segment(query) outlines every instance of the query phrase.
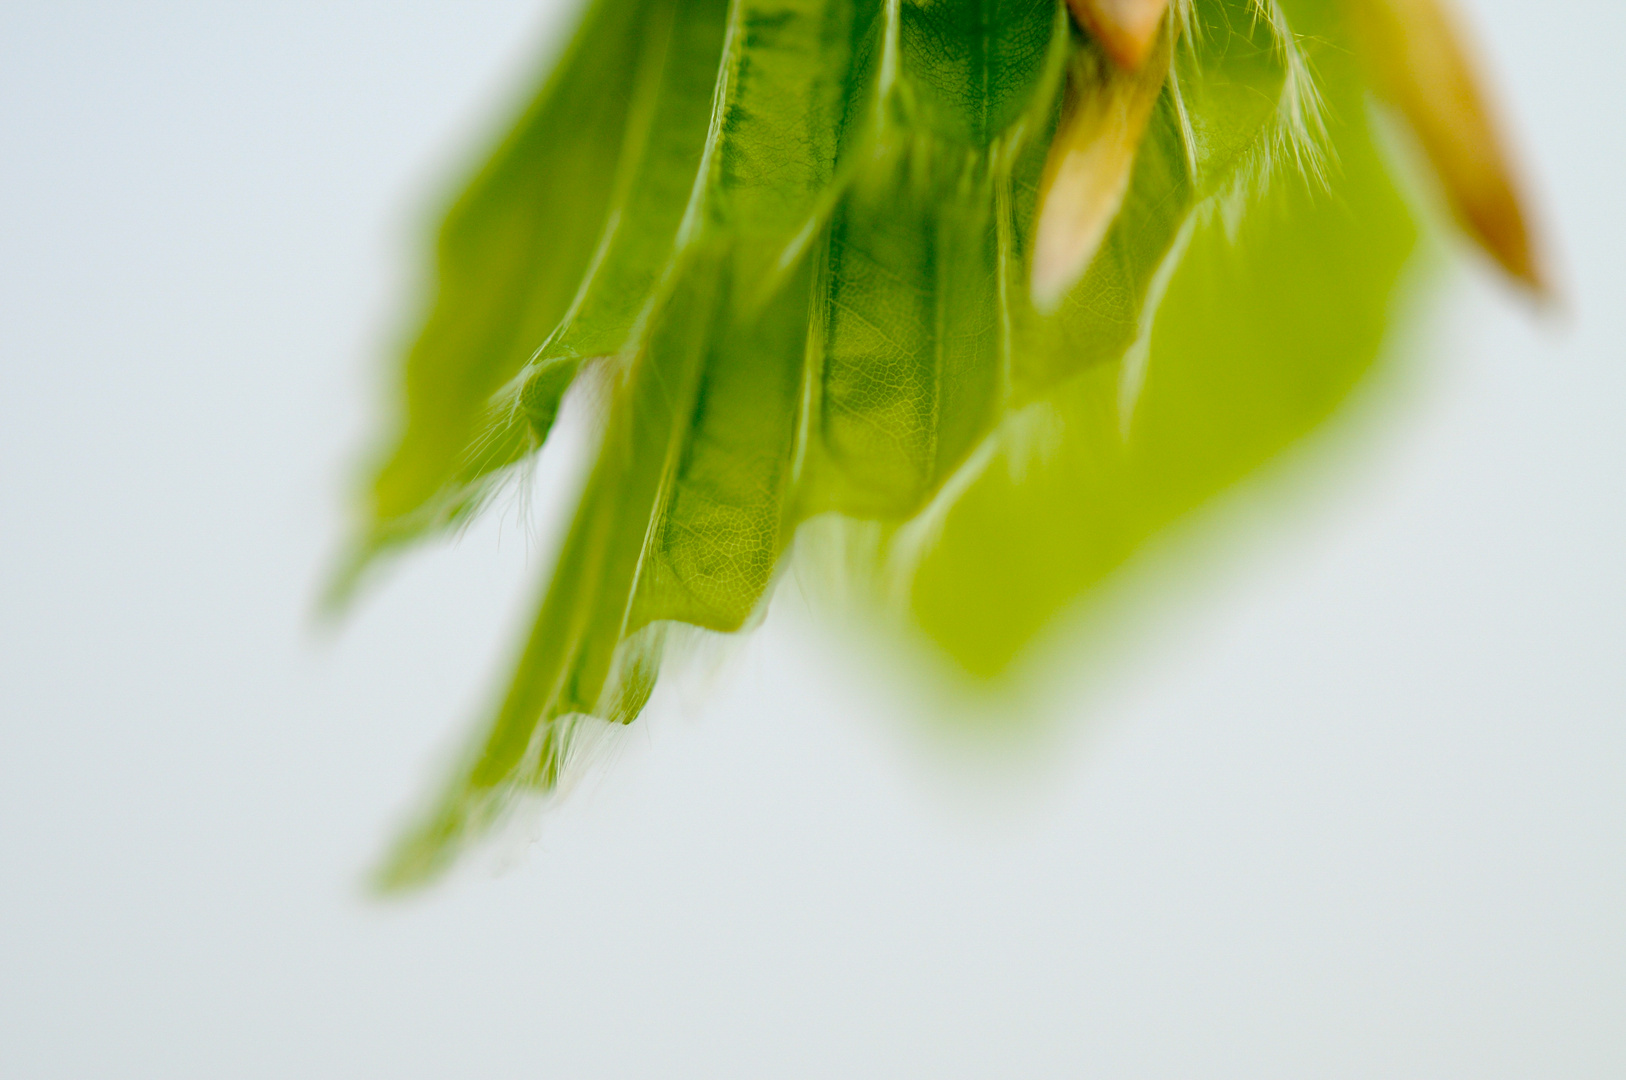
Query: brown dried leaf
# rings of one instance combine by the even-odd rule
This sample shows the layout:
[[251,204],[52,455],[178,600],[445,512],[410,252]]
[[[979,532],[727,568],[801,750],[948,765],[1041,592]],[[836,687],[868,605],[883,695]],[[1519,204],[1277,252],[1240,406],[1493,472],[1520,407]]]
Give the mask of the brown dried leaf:
[[1521,204],[1514,169],[1494,109],[1477,76],[1475,65],[1448,0],[1345,0],[1377,90],[1399,109],[1416,135],[1441,184],[1445,196],[1463,227],[1509,274],[1540,296],[1549,293],[1548,282]]
[[1101,45],[1110,58],[1120,67],[1130,70],[1138,69],[1147,60],[1157,38],[1158,30],[1168,0],[1067,0],[1075,17]]
[[1136,154],[1152,110],[1169,71],[1173,32],[1160,34],[1154,48],[1139,69],[1132,71],[1103,62],[1092,50],[1082,50],[1071,68],[1064,112],[1044,169],[1034,248],[1031,288],[1033,303],[1042,311],[1051,311],[1085,272],[1121,205]]

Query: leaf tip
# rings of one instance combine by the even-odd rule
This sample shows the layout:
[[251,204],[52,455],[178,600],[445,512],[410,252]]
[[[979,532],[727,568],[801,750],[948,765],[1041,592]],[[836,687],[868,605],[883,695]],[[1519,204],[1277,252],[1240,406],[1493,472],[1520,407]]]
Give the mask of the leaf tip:
[[1138,70],[1150,57],[1168,0],[1067,0],[1075,17],[1101,45],[1113,62],[1125,70]]
[[1477,64],[1455,14],[1444,0],[1347,0],[1365,58],[1378,89],[1399,111],[1415,135],[1455,218],[1472,240],[1542,307],[1556,306],[1559,298],[1520,190],[1514,156],[1510,153],[1496,109],[1480,78]]
[[1030,290],[1033,303],[1043,314],[1054,310],[1066,293],[1082,278],[1123,203],[1136,154],[1170,66],[1172,34],[1161,34],[1156,52],[1137,72],[1091,61],[1085,52],[1069,74],[1068,99],[1044,169],[1034,243]]

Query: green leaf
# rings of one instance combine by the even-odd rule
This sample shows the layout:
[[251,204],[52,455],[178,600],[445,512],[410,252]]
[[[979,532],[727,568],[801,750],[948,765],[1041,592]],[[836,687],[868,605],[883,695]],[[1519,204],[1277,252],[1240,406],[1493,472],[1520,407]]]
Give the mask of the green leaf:
[[436,299],[425,328],[407,359],[405,373],[405,423],[395,450],[380,471],[372,491],[362,554],[411,537],[456,510],[432,502],[462,463],[490,395],[517,372],[565,313],[596,248],[624,151],[624,133],[635,96],[624,75],[645,65],[643,28],[649,11],[677,0],[595,0],[575,38],[534,103],[448,215],[438,243]]
[[[735,629],[757,604],[783,544],[781,506],[801,404],[801,357],[808,326],[807,257],[795,240],[816,230],[846,114],[835,88],[851,86],[853,22],[821,2],[735,2],[716,52],[696,41],[669,63],[718,73],[708,123],[687,174],[689,191],[663,266],[642,303],[615,371],[607,422],[596,464],[513,681],[488,737],[425,824],[401,843],[382,879],[400,885],[434,872],[468,832],[482,825],[517,787],[552,785],[569,749],[568,733],[579,713],[631,720],[648,692],[660,635],[656,620],[678,618],[719,629]],[[787,142],[801,152],[777,162],[763,152]],[[679,160],[660,164],[681,177]],[[670,219],[670,198],[658,207]]]
[[1316,426],[1372,363],[1412,227],[1372,148],[1332,0],[1295,0],[1292,17],[1321,43],[1314,59],[1330,109],[1324,131],[1299,36],[1270,0],[1202,0],[1180,7],[1177,56],[1137,154],[1122,208],[1084,276],[1052,314],[1038,312],[1027,294],[1041,174],[1069,78],[1108,62],[1054,0],[598,0],[539,104],[454,213],[442,245],[440,299],[407,365],[408,434],[380,478],[368,553],[473,513],[547,437],[563,395],[591,361],[608,386],[596,460],[502,704],[437,802],[396,848],[380,879],[395,887],[430,878],[524,790],[550,788],[568,765],[574,731],[589,717],[630,722],[647,701],[672,624],[736,631],[757,615],[800,525],[823,514],[879,524],[867,579],[907,601],[921,627],[969,671],[990,676],[1151,536]]
[[[1317,57],[1335,166],[1328,187],[1285,167],[1232,231],[1217,207],[1203,213],[1152,323],[1143,389],[1127,416],[1123,400],[1124,362],[1096,368],[1045,395],[1038,414],[1016,417],[996,457],[949,511],[940,538],[924,558],[914,581],[912,607],[923,629],[968,670],[985,676],[1000,672],[1038,632],[1135,553],[1148,538],[1264,463],[1315,427],[1341,403],[1378,356],[1395,285],[1414,245],[1415,227],[1372,146],[1359,85],[1345,60],[1329,48]],[[1055,446],[1038,452],[1020,430],[1038,422],[1060,431]]]

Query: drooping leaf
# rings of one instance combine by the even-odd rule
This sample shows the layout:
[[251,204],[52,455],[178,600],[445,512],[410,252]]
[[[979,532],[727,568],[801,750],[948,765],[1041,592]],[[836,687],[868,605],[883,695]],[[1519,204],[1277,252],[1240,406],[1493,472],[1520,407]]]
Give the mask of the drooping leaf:
[[[658,657],[659,619],[680,618],[718,629],[735,629],[756,604],[782,546],[780,500],[799,413],[802,353],[808,316],[806,275],[780,265],[807,263],[793,241],[818,221],[821,195],[836,165],[843,101],[829,87],[847,85],[856,57],[848,47],[854,21],[821,3],[744,0],[719,13],[715,48],[700,42],[669,61],[713,76],[712,106],[690,159],[659,162],[687,191],[659,271],[641,296],[615,363],[608,418],[596,464],[509,692],[472,763],[420,829],[405,839],[385,872],[386,881],[409,882],[434,871],[469,829],[483,824],[517,786],[550,786],[562,766],[573,719],[582,713],[631,720],[642,706]],[[811,151],[776,163],[763,150],[785,140]]]
[[[380,476],[363,556],[474,513],[547,437],[564,393],[591,363],[605,382],[602,436],[571,527],[503,701],[436,804],[397,847],[382,876],[395,887],[428,879],[523,791],[551,788],[569,764],[573,732],[591,717],[629,723],[648,699],[672,625],[734,632],[758,615],[801,525],[819,516],[872,524],[867,576],[969,672],[991,676],[1145,542],[1317,426],[1374,361],[1413,227],[1368,136],[1343,0],[1178,0],[1150,38],[1142,17],[1162,4],[1081,3],[1155,46],[1131,55],[1096,22],[1075,23],[1064,0],[595,0],[560,68],[514,137],[454,211],[442,243],[440,296],[407,367],[406,436]],[[1044,246],[1061,238],[1068,256],[1052,274]]]
[[368,501],[369,523],[358,544],[362,559],[376,549],[406,541],[460,509],[437,498],[464,462],[491,394],[518,371],[564,315],[593,256],[624,159],[636,93],[628,72],[646,72],[649,62],[646,29],[651,13],[674,6],[677,0],[596,0],[539,96],[450,212],[440,234],[437,255],[437,294],[429,319],[407,358],[404,383],[404,421],[394,450],[378,474]]

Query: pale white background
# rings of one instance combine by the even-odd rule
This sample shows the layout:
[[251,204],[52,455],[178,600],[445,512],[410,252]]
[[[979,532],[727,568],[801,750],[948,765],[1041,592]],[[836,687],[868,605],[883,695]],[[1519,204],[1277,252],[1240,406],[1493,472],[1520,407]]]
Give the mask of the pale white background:
[[237,4],[151,0],[12,0],[0,9],[0,1074],[10,1078],[169,1077],[1618,1077],[1626,1074],[1626,288],[1620,3],[1472,4],[1532,160],[1570,285],[1568,326],[1538,326],[1472,263],[1460,273],[1417,361],[1384,392],[1395,405],[1344,446],[1327,493],[1182,591],[1095,674],[1055,684],[1036,741],[981,750],[921,738],[905,703],[788,601],[729,662],[680,681],[560,810],[446,887],[400,904],[367,901],[360,875],[498,675],[543,559],[514,515],[407,563],[337,638],[310,632],[312,590],[338,538],[344,476],[365,438],[384,361],[411,313],[427,219],[523,84],[563,10],[535,0]]

